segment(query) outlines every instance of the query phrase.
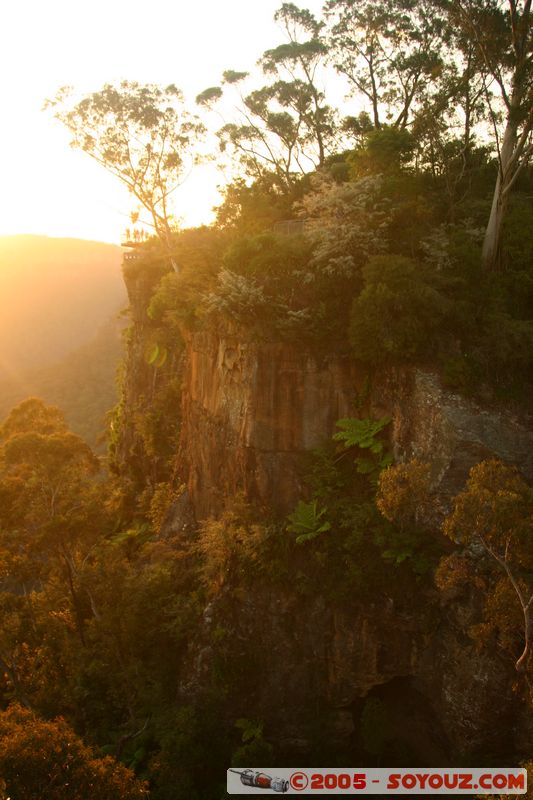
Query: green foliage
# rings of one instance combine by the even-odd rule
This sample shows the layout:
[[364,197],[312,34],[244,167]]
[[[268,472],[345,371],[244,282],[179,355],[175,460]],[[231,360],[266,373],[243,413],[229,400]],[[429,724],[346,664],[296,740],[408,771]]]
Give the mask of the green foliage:
[[383,560],[397,567],[405,563],[417,578],[427,576],[434,568],[441,550],[438,543],[424,530],[419,527],[414,526],[408,529],[385,527],[377,533],[375,541],[380,548]]
[[368,457],[359,455],[354,459],[359,474],[368,475],[374,480],[379,472],[389,466],[392,462],[392,455],[385,450],[384,443],[377,438],[378,434],[392,421],[389,416],[378,420],[349,418],[338,420],[336,424],[341,430],[334,434],[333,440],[342,443],[347,450],[354,447],[369,451]]
[[406,130],[388,126],[384,126],[379,129],[369,131],[364,138],[364,144],[353,152],[348,160],[354,175],[359,176],[366,174],[390,174],[406,166],[412,158],[416,143],[413,134]]
[[[337,289],[342,278],[350,278],[356,287],[361,268],[368,258],[386,250],[390,210],[388,200],[382,193],[383,181],[380,176],[367,176],[357,180],[338,183],[332,175],[323,171],[311,177],[311,187],[296,206],[299,215],[305,219],[307,233],[314,246],[311,263],[318,280],[322,277],[334,281]],[[323,282],[321,288],[325,289],[328,284]]]
[[270,233],[241,239],[229,248],[224,257],[224,269],[218,274],[218,283],[208,298],[208,306],[212,311],[230,318],[248,326],[262,336],[270,338],[274,335],[284,337],[309,328],[312,316],[311,307],[313,291],[306,282],[311,246],[303,236],[283,236]]
[[377,420],[345,418],[338,423],[342,429],[333,437],[337,444],[318,449],[310,457],[305,480],[311,493],[311,501],[300,501],[295,511],[290,515],[287,531],[299,535],[295,542],[307,544],[288,556],[294,559],[299,592],[313,594],[317,581],[333,602],[342,602],[349,597],[365,598],[371,593],[396,591],[400,592],[411,591],[407,587],[427,578],[442,550],[416,518],[403,526],[394,524],[380,516],[376,505],[375,488],[380,476],[387,475],[391,458],[380,438],[390,422],[389,417]]
[[346,448],[357,446],[364,449],[368,448],[373,454],[380,454],[383,450],[383,444],[375,438],[379,432],[391,422],[391,417],[386,417],[378,420],[367,419],[345,418],[338,420],[336,424],[341,430],[333,435],[333,440],[342,442]]
[[514,319],[508,314],[488,309],[482,320],[477,337],[472,343],[472,352],[481,378],[494,386],[497,394],[505,397],[506,389],[510,388],[520,398],[520,385],[527,394],[528,384],[524,385],[533,364],[533,321]]
[[53,800],[77,800],[82,797],[96,796],[102,800],[140,800],[149,796],[145,784],[135,779],[130,771],[110,757],[99,758],[72,730],[62,718],[49,722],[40,719],[32,712],[19,706],[12,706],[0,715],[0,768],[9,796],[15,800],[39,800],[45,796]]
[[180,340],[184,328],[192,328],[201,319],[205,312],[205,295],[213,286],[221,266],[222,254],[227,243],[227,236],[216,229],[204,226],[197,228],[183,230],[172,237],[172,256],[180,271],[165,274],[158,283],[150,299],[147,312],[150,319],[170,336],[173,342]]
[[528,309],[531,305],[531,282],[529,273],[518,261],[516,271],[510,266],[507,272],[488,277],[481,267],[479,241],[480,232],[471,221],[459,226],[448,226],[437,231],[423,243],[427,261],[442,275],[442,288],[450,304],[445,320],[446,326],[438,330],[440,353],[436,353],[442,367],[444,379],[450,387],[468,394],[479,394],[486,399],[490,396],[523,401],[531,388],[527,376],[531,373],[533,332],[532,324],[528,319]]
[[271,173],[267,173],[249,184],[243,178],[237,178],[224,188],[224,198],[222,204],[217,207],[217,223],[225,230],[239,236],[253,236],[273,228],[276,223],[292,218],[292,204],[302,191],[302,180],[295,184],[289,192],[281,190],[277,177]]
[[209,106],[212,102],[217,100],[222,97],[222,90],[219,86],[208,87],[196,96],[196,104],[201,105]]
[[531,273],[531,266],[533,262],[533,234],[529,223],[533,212],[533,204],[531,196],[527,196],[524,192],[517,193],[511,197],[509,210],[504,224],[502,248],[505,269],[501,276],[504,281],[510,277],[508,273],[511,270],[512,280],[508,281],[508,288],[513,294],[515,301],[520,304],[519,308],[527,313],[527,309],[531,307],[533,286],[533,277]]
[[327,508],[318,509],[316,500],[308,503],[299,501],[295,511],[288,517],[289,523],[287,526],[288,531],[296,534],[296,543],[300,544],[311,540],[331,529],[331,523],[324,519],[327,513]]
[[[144,514],[148,512],[151,496],[156,485],[169,480],[180,427],[179,401],[182,385],[181,368],[184,344],[179,310],[174,313],[175,286],[172,281],[174,273],[164,277],[158,270],[145,281],[140,281],[141,289],[136,312],[143,316],[143,326],[134,325],[126,334],[127,349],[124,373],[135,370],[135,381],[122,380],[121,398],[112,418],[110,428],[110,464],[115,474],[121,473],[121,482],[124,493],[124,504]],[[173,256],[180,252],[189,256],[189,270],[204,259],[203,246],[208,247],[211,238],[196,230],[183,237],[178,237],[179,246]],[[142,354],[142,367],[137,363]],[[143,310],[148,307],[145,318]]]
[[350,339],[356,357],[364,362],[377,364],[393,360],[410,360],[438,352],[439,334],[449,312],[449,302],[440,289],[438,277],[428,268],[404,257],[390,255],[373,257],[363,269],[364,286],[361,293],[354,301],[351,312]]
[[392,525],[383,527],[377,534],[376,540],[382,552],[382,558],[397,567],[406,562],[417,577],[425,576],[435,565],[441,550],[440,542],[427,527],[427,520],[430,515],[431,506],[430,489],[430,466],[411,459],[411,461],[390,466],[381,472],[378,479],[378,488],[376,496],[376,505],[379,511]]
[[274,754],[274,749],[270,743],[265,740],[263,733],[263,723],[258,721],[241,718],[236,721],[235,727],[242,732],[242,745],[234,751],[231,761],[232,767],[248,767],[251,765],[256,765],[272,763],[272,759]]

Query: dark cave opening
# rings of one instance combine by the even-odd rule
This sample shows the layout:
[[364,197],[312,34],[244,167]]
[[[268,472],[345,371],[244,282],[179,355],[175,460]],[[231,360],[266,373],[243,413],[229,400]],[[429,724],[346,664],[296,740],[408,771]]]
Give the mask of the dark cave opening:
[[415,679],[409,676],[400,676],[374,687],[365,695],[354,702],[351,707],[354,721],[354,754],[358,762],[369,767],[447,766],[450,762],[450,745],[438,716],[429,699],[416,688]]

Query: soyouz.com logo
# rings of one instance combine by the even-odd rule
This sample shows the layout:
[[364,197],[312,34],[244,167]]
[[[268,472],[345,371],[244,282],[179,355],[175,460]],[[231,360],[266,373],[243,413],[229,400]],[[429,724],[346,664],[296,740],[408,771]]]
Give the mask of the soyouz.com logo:
[[473,794],[478,795],[498,793],[526,794],[527,789],[527,774],[525,769],[511,768],[444,769],[440,768],[387,768],[373,769],[351,768],[308,768],[304,769],[278,768],[234,768],[227,771],[227,794],[357,794],[426,795],[449,794]]

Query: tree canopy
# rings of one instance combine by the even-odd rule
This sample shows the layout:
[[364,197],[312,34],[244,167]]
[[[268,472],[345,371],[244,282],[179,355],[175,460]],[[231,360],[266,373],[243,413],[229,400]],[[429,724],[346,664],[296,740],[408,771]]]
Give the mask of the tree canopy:
[[172,219],[168,205],[169,197],[185,179],[192,165],[199,160],[198,143],[204,132],[202,123],[185,108],[181,91],[172,84],[164,88],[154,84],[143,84],[133,81],[122,81],[119,85],[105,84],[101,90],[76,100],[70,88],[61,89],[53,100],[46,101],[54,109],[56,118],[65,125],[72,135],[71,145],[84,151],[121,181],[149,215],[155,233],[170,252],[171,247]]

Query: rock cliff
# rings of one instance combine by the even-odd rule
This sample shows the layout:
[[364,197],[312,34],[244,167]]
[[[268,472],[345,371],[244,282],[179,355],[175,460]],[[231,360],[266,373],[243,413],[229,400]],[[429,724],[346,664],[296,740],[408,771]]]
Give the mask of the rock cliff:
[[302,496],[301,456],[331,439],[338,418],[358,415],[362,398],[368,415],[392,417],[391,442],[396,460],[414,458],[431,463],[435,492],[443,504],[463,487],[470,468],[483,459],[495,457],[517,465],[528,479],[533,479],[533,434],[524,420],[504,411],[482,409],[477,403],[443,389],[436,375],[416,369],[391,369],[375,376],[368,391],[365,372],[350,358],[334,356],[318,358],[312,352],[287,343],[248,343],[244,334],[227,326],[221,332],[201,332],[189,337],[184,378],[180,465],[198,520],[219,512],[225,499],[242,490],[252,500],[286,514]]
[[[530,723],[513,691],[513,666],[494,651],[481,653],[467,632],[480,618],[480,598],[473,593],[440,601],[434,595],[420,597],[414,614],[412,596],[404,607],[391,599],[330,607],[319,594],[315,601],[303,601],[289,592],[265,591],[259,584],[252,593],[241,599],[217,597],[209,610],[196,652],[201,654],[191,673],[202,675],[201,663],[213,659],[208,632],[218,625],[231,628],[241,660],[256,665],[246,697],[277,731],[282,751],[302,755],[311,748],[310,733],[318,723],[335,752],[365,754],[359,742],[362,709],[371,697],[385,704],[396,749],[388,751],[392,764],[402,749],[421,764],[451,763],[461,755],[483,760],[490,754],[504,758],[526,738]],[[533,479],[533,436],[525,420],[503,411],[484,409],[475,402],[445,390],[436,375],[413,368],[390,370],[374,376],[369,391],[364,375],[352,359],[335,356],[320,359],[295,345],[247,342],[240,332],[225,326],[224,330],[196,333],[187,341],[179,464],[197,520],[220,513],[226,498],[243,491],[253,502],[286,514],[302,496],[301,467],[303,454],[331,439],[338,418],[356,415],[362,403],[370,416],[391,415],[391,443],[396,459],[416,458],[430,463],[436,500],[435,523],[464,484],[471,466],[493,456],[518,465],[526,476]],[[260,646],[261,654],[249,652],[247,641]],[[312,721],[310,708],[319,709]]]
[[[251,590],[225,584],[207,607],[180,677],[181,697],[186,704],[201,696],[212,682],[213,665],[223,652],[238,680],[240,695],[232,698],[231,715],[263,719],[277,741],[278,762],[306,759],[318,737],[341,762],[370,756],[360,740],[363,711],[372,699],[386,708],[390,736],[383,752],[391,764],[407,760],[420,765],[453,763],[460,757],[482,761],[527,755],[532,722],[513,689],[513,660],[503,658],[496,648],[481,652],[467,632],[480,618],[481,601],[473,588],[457,598],[440,598],[429,588],[403,602],[392,596],[332,604],[317,589],[315,598],[303,597],[291,589],[289,580],[284,591],[258,580]],[[484,408],[443,388],[435,374],[412,368],[388,370],[373,376],[371,384],[353,359],[339,355],[321,356],[295,344],[253,341],[231,324],[185,333],[185,354],[180,343],[162,369],[147,364],[144,353],[153,328],[145,310],[155,280],[129,279],[133,321],[126,373],[122,431],[117,448],[118,458],[140,482],[157,483],[159,468],[133,421],[135,415],[151,414],[155,387],[179,381],[182,398],[165,407],[167,429],[173,431],[181,420],[179,439],[166,440],[174,474],[189,489],[168,515],[167,533],[220,513],[227,499],[241,492],[254,503],[283,516],[304,496],[301,465],[304,454],[331,439],[337,419],[358,414],[391,417],[390,438],[395,457],[401,460],[414,457],[430,463],[436,500],[435,522],[464,483],[471,466],[492,455],[518,465],[526,477],[533,478],[533,435],[525,419],[501,410]]]
[[[457,765],[459,758],[486,764],[493,758],[500,764],[527,757],[533,722],[513,688],[513,664],[498,654],[481,653],[467,634],[468,625],[478,620],[479,608],[474,596],[463,597],[435,612],[435,595],[421,593],[413,611],[413,597],[397,602],[392,599],[332,604],[322,597],[318,586],[316,598],[301,598],[287,585],[286,589],[269,588],[257,581],[252,590],[236,592],[234,587],[225,587],[206,608],[203,623],[190,650],[190,659],[185,669],[180,691],[183,702],[196,701],[213,682],[213,665],[222,665],[238,681],[239,693],[230,693],[229,715],[263,720],[275,744],[278,759],[301,764],[314,752],[325,758],[328,753],[340,763],[373,763],[362,734],[362,718],[371,701],[378,701],[383,709],[384,742],[381,756],[388,765]],[[225,642],[216,641],[221,631],[228,632]]]

